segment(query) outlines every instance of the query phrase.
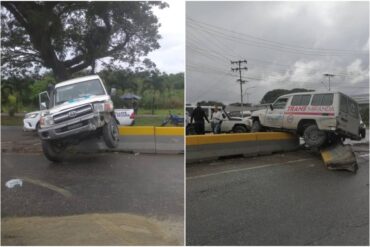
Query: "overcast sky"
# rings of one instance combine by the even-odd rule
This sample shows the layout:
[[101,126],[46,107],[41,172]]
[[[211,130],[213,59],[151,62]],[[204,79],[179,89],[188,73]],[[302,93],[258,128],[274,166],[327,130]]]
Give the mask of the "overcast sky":
[[162,35],[162,39],[159,41],[161,48],[150,53],[148,57],[154,62],[156,63],[158,69],[167,73],[176,73],[185,71],[185,1],[166,1],[169,5],[169,7],[164,9],[155,9],[154,12],[158,18],[161,25],[158,32]]
[[238,73],[231,71],[230,60],[247,60],[248,71],[242,72],[248,82],[244,86],[244,103],[248,96],[248,102],[258,103],[267,91],[278,88],[290,89],[297,88],[303,88],[320,90],[327,90],[329,80],[322,75],[326,73],[336,74],[331,80],[331,89],[352,95],[368,93],[369,81],[369,2],[364,2],[186,2],[186,93],[187,103],[194,103],[201,100],[217,100],[225,103],[240,102],[240,85],[236,82]]

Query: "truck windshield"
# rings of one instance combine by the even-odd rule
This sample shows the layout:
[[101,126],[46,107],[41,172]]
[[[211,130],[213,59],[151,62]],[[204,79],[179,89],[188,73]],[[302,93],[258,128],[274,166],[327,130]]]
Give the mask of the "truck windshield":
[[69,85],[56,88],[54,92],[55,101],[55,105],[58,105],[68,101],[68,102],[72,102],[75,100],[82,98],[87,98],[94,95],[105,95],[105,92],[101,84],[100,80],[96,79],[92,80],[90,80],[81,82],[74,84]]

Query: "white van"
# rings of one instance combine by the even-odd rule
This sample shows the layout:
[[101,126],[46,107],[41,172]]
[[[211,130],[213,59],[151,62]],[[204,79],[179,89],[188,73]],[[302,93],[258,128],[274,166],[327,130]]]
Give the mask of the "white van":
[[256,132],[266,130],[280,130],[293,131],[304,138],[306,145],[313,147],[317,147],[321,146],[327,141],[331,141],[339,139],[349,138],[353,140],[359,140],[363,138],[361,131],[360,123],[361,119],[358,104],[351,98],[339,92],[307,92],[305,93],[295,93],[281,96],[266,109],[256,111],[252,113],[252,132]]

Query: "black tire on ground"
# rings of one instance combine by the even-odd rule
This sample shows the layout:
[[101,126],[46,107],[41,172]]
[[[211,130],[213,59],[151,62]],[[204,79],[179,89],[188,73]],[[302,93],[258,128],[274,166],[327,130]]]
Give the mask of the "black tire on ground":
[[103,126],[103,138],[105,143],[108,148],[115,148],[118,146],[119,138],[119,134],[118,127],[116,121],[111,120]]
[[238,125],[234,127],[233,130],[234,133],[246,133],[248,131],[246,127],[244,126]]
[[65,151],[65,146],[62,144],[57,142],[47,141],[42,141],[42,148],[43,152],[47,159],[53,162],[59,162],[63,161],[63,159]]
[[189,135],[196,135],[196,132],[193,124],[188,124],[186,128],[186,134]]
[[255,120],[252,125],[251,132],[260,132],[262,131],[262,127],[259,121],[260,120]]
[[304,129],[303,136],[304,140],[307,146],[312,147],[320,147],[326,142],[327,136],[325,132],[318,129],[318,127],[314,124],[310,125],[309,125]]

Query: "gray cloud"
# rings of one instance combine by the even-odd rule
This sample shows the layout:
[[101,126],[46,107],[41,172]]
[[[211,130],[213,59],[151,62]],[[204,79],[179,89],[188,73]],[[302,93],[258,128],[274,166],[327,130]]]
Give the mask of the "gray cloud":
[[249,82],[243,86],[250,102],[257,103],[267,91],[277,88],[283,88],[290,89],[300,87],[318,90],[325,90],[327,86],[327,80],[322,74],[331,73],[336,75],[332,80],[332,90],[341,91],[351,95],[368,92],[369,54],[369,3],[365,2],[231,2],[187,2],[186,7],[187,22],[186,39],[186,78],[187,102],[195,102],[201,100],[219,100],[227,103],[240,101],[240,88],[236,80],[237,73],[231,71],[230,60],[248,59],[248,71],[242,73]]

